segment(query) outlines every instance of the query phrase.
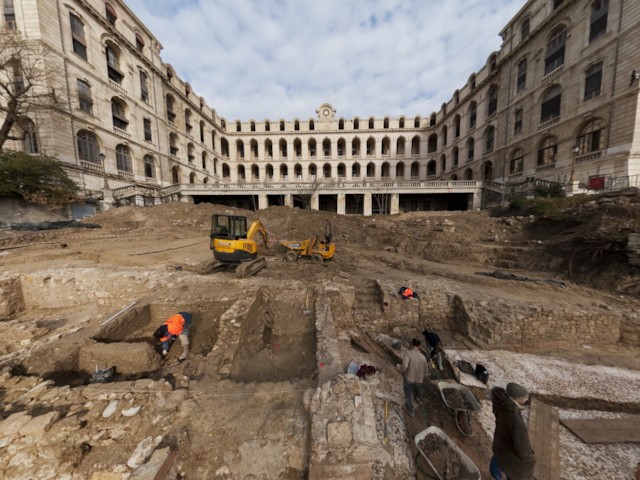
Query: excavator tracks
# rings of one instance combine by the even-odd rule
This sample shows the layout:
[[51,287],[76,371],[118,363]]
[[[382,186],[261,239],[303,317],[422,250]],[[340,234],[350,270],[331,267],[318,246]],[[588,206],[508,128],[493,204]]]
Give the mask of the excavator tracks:
[[265,267],[266,267],[266,259],[261,257],[254,260],[246,261],[239,264],[236,269],[236,277],[243,278],[254,275]]

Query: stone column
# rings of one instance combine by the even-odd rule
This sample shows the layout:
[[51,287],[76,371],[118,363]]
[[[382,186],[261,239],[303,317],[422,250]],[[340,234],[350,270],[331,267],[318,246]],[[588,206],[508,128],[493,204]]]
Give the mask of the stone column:
[[293,207],[293,195],[291,194],[285,194],[284,197],[284,205],[289,207]]
[[388,212],[392,215],[400,213],[399,204],[399,194],[395,193],[391,194],[390,201],[390,212]]
[[260,209],[264,209],[268,208],[268,201],[267,194],[265,193],[259,193],[258,196],[258,208]]
[[337,197],[337,214],[342,215],[346,214],[346,194],[340,193]]
[[367,192],[364,192],[363,207],[363,214],[364,216],[368,216],[372,215],[372,194]]
[[311,209],[314,210],[319,210],[319,194],[316,192],[314,192],[311,199]]

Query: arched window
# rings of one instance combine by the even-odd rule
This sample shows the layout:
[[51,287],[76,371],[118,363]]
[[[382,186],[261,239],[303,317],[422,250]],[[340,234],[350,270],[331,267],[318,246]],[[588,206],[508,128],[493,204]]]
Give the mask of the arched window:
[[389,156],[390,154],[390,140],[388,137],[384,137],[382,141],[382,155],[385,156]]
[[456,115],[454,119],[454,136],[455,138],[459,138],[461,133],[461,119],[460,115]]
[[509,173],[512,175],[518,174],[523,172],[524,156],[524,152],[520,149],[516,149],[512,154],[510,160],[509,169]]
[[191,184],[195,184],[196,178],[196,177],[195,173],[191,172],[189,176],[189,183]]
[[521,41],[523,41],[527,38],[528,38],[530,31],[530,20],[531,19],[527,18],[521,22],[520,27],[520,33]]
[[313,181],[316,180],[317,176],[317,168],[315,164],[311,163],[308,168],[308,172],[309,180]]
[[225,157],[229,157],[229,147],[228,140],[225,138],[221,138],[220,142],[221,154],[221,155]]
[[117,18],[117,13],[115,9],[109,2],[105,2],[105,15],[108,22],[113,26],[115,26]]
[[[259,181],[260,179],[259,167],[257,165],[253,164],[251,167],[251,180],[254,181]],[[273,176],[273,169],[269,164],[269,167],[271,167],[271,179]]]
[[411,170],[410,174],[412,179],[419,179],[420,173],[420,165],[418,161],[414,161],[411,165]]
[[256,125],[254,121],[251,121],[250,124],[250,130],[251,132],[255,132],[256,130]]
[[446,171],[447,165],[447,161],[446,156],[444,153],[440,158],[440,169],[441,173],[444,173]]
[[205,136],[204,131],[205,133],[204,124],[205,126],[204,121],[201,120],[199,123],[200,143],[204,143],[205,140],[204,139]]
[[265,131],[270,131],[270,123],[269,121],[265,121]]
[[366,177],[370,178],[374,178],[376,175],[376,168],[374,163],[373,162],[369,162],[367,165],[366,170]]
[[474,101],[470,103],[469,112],[469,129],[475,128],[477,119],[477,103]]
[[550,73],[563,66],[564,62],[566,39],[566,26],[560,25],[553,30],[547,43],[547,47],[545,57],[545,75]]
[[340,157],[344,157],[346,153],[346,143],[345,139],[341,138],[340,138],[337,143],[338,156]]
[[[86,61],[88,57],[87,56],[87,49],[85,37],[84,26],[83,21],[76,15],[70,12],[70,22],[72,38],[72,42],[73,52],[80,57]],[[15,19],[14,21],[14,31],[15,29]],[[8,25],[7,23],[7,28],[11,30]]]
[[286,181],[288,178],[288,168],[286,164],[281,164],[280,169],[280,179],[284,181]]
[[253,139],[251,139],[250,144],[250,157],[253,159],[257,159],[259,155],[258,144],[257,140]]
[[545,92],[542,98],[541,109],[541,124],[560,116],[561,100],[561,87],[558,85],[553,85]]
[[436,125],[436,122],[437,118],[435,113],[432,113],[430,117],[429,125],[432,127]]
[[351,173],[351,177],[354,178],[360,178],[361,176],[361,171],[360,164],[357,162],[355,162],[352,166]]
[[467,162],[469,162],[473,161],[474,157],[475,141],[473,137],[472,137],[467,140]]
[[121,84],[124,77],[124,73],[120,70],[120,52],[118,48],[111,42],[107,42],[105,49],[107,62],[108,78],[118,84]]
[[555,137],[549,136],[542,141],[538,150],[537,166],[540,167],[547,166],[551,166],[555,165],[556,161],[557,153],[557,141]]
[[486,129],[485,134],[485,153],[493,151],[494,147],[495,137],[495,128],[494,126],[490,126]]
[[100,153],[100,147],[96,135],[86,130],[81,130],[77,133],[76,140],[77,140],[78,156],[80,160],[100,165],[101,163],[99,155]]
[[116,159],[117,169],[122,172],[133,173],[132,160],[130,150],[126,145],[120,144],[116,146]]
[[181,172],[179,167],[178,166],[174,166],[171,171],[172,175],[172,184],[176,185],[181,183]]
[[280,121],[279,123],[280,131],[285,131],[285,123],[284,121]]
[[273,156],[273,144],[271,140],[269,139],[268,138],[265,142],[265,156],[268,158],[272,158]]
[[139,32],[135,32],[135,39],[136,49],[139,51],[143,51],[145,44],[144,38],[142,36]]
[[166,107],[167,119],[173,124],[176,117],[176,114],[174,110],[174,106],[175,102],[174,98],[171,94],[167,94],[165,98],[166,98]]
[[185,110],[185,128],[187,133],[191,133],[191,132],[193,128],[191,121],[191,111],[188,107]]
[[444,146],[446,146],[448,143],[448,129],[447,125],[443,125],[441,132],[442,144]]
[[366,147],[366,154],[367,156],[371,156],[375,155],[375,140],[372,136],[367,140]]
[[[438,138],[437,134],[433,133],[428,138],[427,154],[428,153],[434,153],[437,149]],[[412,153],[420,153],[418,152],[414,152],[412,149]],[[418,137],[414,137],[414,141],[416,138]]]
[[40,152],[37,130],[35,125],[29,118],[25,118],[20,120],[19,125],[24,130],[23,145],[24,151],[29,154],[39,154]]
[[359,130],[359,120],[360,119],[356,118],[354,120],[353,126],[354,130]]
[[287,142],[284,138],[279,140],[279,154],[280,158],[287,158],[288,154]]
[[399,137],[396,143],[396,156],[405,156],[406,154],[406,147],[405,149],[406,142],[405,138],[401,136],[402,137]]
[[421,121],[419,116],[416,116],[414,120],[414,128],[420,128],[420,121]]
[[344,163],[339,163],[337,167],[337,174],[339,178],[345,178],[346,176],[346,167]]
[[339,119],[338,126],[339,130],[344,130],[344,119]]
[[294,173],[295,177],[297,180],[301,180],[302,178],[302,167],[301,165],[297,163],[294,167]]
[[327,178],[327,179],[331,178],[332,172],[331,166],[329,163],[325,163],[323,166],[323,178]]
[[202,168],[206,170],[207,168],[207,153],[208,152],[204,151],[201,154],[201,160]]
[[361,143],[359,138],[354,138],[352,141],[352,156],[355,157],[360,157],[361,155]]
[[373,117],[372,116],[369,120],[368,124],[368,128],[370,129],[374,129],[375,125],[375,121]]
[[389,127],[389,118],[387,117],[385,117],[383,121],[383,127],[384,129],[388,129]]
[[308,143],[309,156],[312,157],[316,157],[316,147],[317,143],[315,139],[310,139]]
[[399,128],[405,128],[405,118],[403,117],[402,116],[399,120]]
[[315,124],[313,120],[310,120],[309,123],[309,130],[313,131],[315,128]]
[[[266,180],[273,180],[274,178],[274,168],[271,164],[267,164],[265,168],[265,174]],[[253,165],[254,168],[258,169],[257,165]],[[259,177],[259,170],[258,172],[258,179]]]
[[195,149],[194,145],[190,142],[187,145],[187,153],[188,163],[193,164],[195,160]]
[[436,161],[434,160],[430,160],[427,164],[427,176],[435,176],[436,172]]
[[497,113],[498,95],[498,88],[496,85],[492,85],[489,90],[488,102],[487,109],[487,116],[489,117]]
[[297,137],[294,141],[294,154],[296,158],[301,158],[302,154],[302,143],[300,139],[298,138]]
[[236,142],[236,151],[237,157],[240,159],[245,159],[244,143],[242,140],[238,139]]
[[454,147],[452,151],[452,160],[453,166],[454,168],[458,166],[459,162],[459,151],[458,147]]
[[238,181],[243,182],[246,180],[246,173],[245,166],[243,165],[239,165],[237,168],[237,173]]
[[464,175],[464,180],[473,180],[473,172],[471,168],[469,168],[465,170]]
[[222,175],[223,179],[229,179],[230,177],[230,168],[228,164],[224,163],[222,165]]
[[113,126],[121,130],[126,131],[129,122],[128,121],[126,115],[126,104],[121,100],[115,97],[113,97],[111,101],[112,116]]
[[327,138],[328,139],[324,139],[322,144],[323,150],[323,155],[326,159],[327,158],[331,156],[331,141]]
[[391,175],[390,174],[390,166],[389,162],[384,162],[381,167],[381,178],[385,179],[389,179]]
[[242,125],[240,121],[237,121],[236,124],[236,130],[237,132],[241,132],[242,130]]
[[155,161],[153,156],[149,155],[145,155],[144,158],[144,167],[145,177],[147,178],[154,179],[156,178],[156,174]]
[[593,119],[584,125],[580,131],[580,133],[576,140],[576,145],[579,149],[578,154],[579,155],[601,151],[603,149],[604,141],[604,121],[600,119]]
[[493,163],[490,161],[485,161],[483,165],[483,177],[482,175],[483,180],[491,180],[493,177]]
[[[412,138],[411,153],[413,155],[419,155],[420,153],[420,137],[416,135]],[[437,141],[437,134],[436,136],[436,143]]]
[[399,162],[396,166],[396,178],[400,179],[404,179],[405,175],[405,166],[404,162]]

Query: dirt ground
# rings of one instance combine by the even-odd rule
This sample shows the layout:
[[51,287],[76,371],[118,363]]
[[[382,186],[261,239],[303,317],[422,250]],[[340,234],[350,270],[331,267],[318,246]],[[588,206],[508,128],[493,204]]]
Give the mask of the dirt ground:
[[[279,207],[253,212],[215,205],[176,203],[144,208],[124,206],[84,220],[101,228],[71,228],[30,232],[0,229],[0,270],[3,278],[20,277],[23,282],[38,281],[43,293],[48,282],[60,282],[60,293],[74,286],[77,298],[47,300],[33,288],[31,305],[1,319],[9,332],[0,345],[2,420],[18,413],[58,412],[48,439],[35,441],[39,454],[18,443],[0,440],[0,476],[7,478],[128,478],[127,460],[144,436],[163,436],[161,446],[178,447],[180,478],[260,479],[265,478],[304,478],[309,454],[308,398],[317,387],[318,371],[314,318],[308,315],[309,299],[320,285],[349,285],[357,294],[367,289],[373,278],[404,285],[420,282],[447,283],[478,295],[495,295],[534,305],[554,302],[580,311],[594,304],[626,316],[640,311],[640,273],[627,260],[621,241],[630,232],[640,232],[640,194],[632,194],[577,203],[560,215],[544,216],[527,211],[415,212],[392,216],[359,217]],[[337,331],[343,363],[354,359],[380,368],[369,380],[382,398],[391,399],[392,414],[383,428],[384,400],[375,403],[379,443],[372,479],[399,480],[422,475],[413,462],[415,451],[412,435],[432,424],[443,429],[476,464],[485,479],[492,441],[473,416],[473,439],[459,434],[451,411],[444,406],[437,388],[426,381],[423,413],[412,419],[402,414],[401,378],[388,354],[363,352],[348,341],[353,332],[373,337],[380,332],[407,340],[421,334],[424,318],[401,330],[376,332],[364,324]],[[132,331],[125,341],[154,344],[149,338],[159,320],[181,308],[195,311],[191,355],[185,363],[176,362],[181,348],[177,341],[167,362],[138,375],[119,376],[116,380],[140,383],[121,397],[108,390],[79,390],[90,374],[65,367],[65,353],[91,348],[92,340],[112,314],[143,297],[149,299],[151,322]],[[263,222],[270,240],[258,250],[267,260],[267,268],[249,279],[237,279],[230,273],[200,275],[201,266],[211,259],[208,234],[213,213],[233,213]],[[573,364],[594,365],[640,371],[639,346],[626,343],[564,347],[542,344],[503,347],[508,350],[540,356],[552,356]],[[331,224],[337,252],[333,260],[322,265],[306,259],[286,263],[281,241],[323,236],[327,219]],[[497,270],[567,283],[563,290],[475,275]],[[478,346],[462,340],[452,331],[441,331],[446,347],[462,351]],[[59,389],[46,400],[27,393],[49,378]],[[114,400],[120,409],[142,406],[137,415],[105,417],[103,411]],[[59,473],[48,477],[37,458],[49,455],[60,460]],[[380,304],[360,302],[361,316],[381,318]],[[640,399],[615,407],[623,413],[639,414]],[[39,375],[38,369],[59,361],[58,377]],[[388,431],[391,445],[384,441],[382,430]],[[64,419],[67,430],[55,430]],[[568,471],[566,478],[582,478]],[[615,410],[605,402],[602,410]]]

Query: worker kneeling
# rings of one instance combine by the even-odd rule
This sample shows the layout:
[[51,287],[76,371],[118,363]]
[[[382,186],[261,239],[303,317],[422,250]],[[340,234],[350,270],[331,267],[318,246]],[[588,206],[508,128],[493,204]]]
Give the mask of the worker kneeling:
[[153,336],[161,342],[162,352],[162,357],[166,358],[169,348],[177,336],[180,340],[183,350],[182,354],[178,358],[178,360],[185,360],[189,351],[189,341],[188,336],[192,321],[192,315],[187,312],[178,312],[167,320],[154,332]]

